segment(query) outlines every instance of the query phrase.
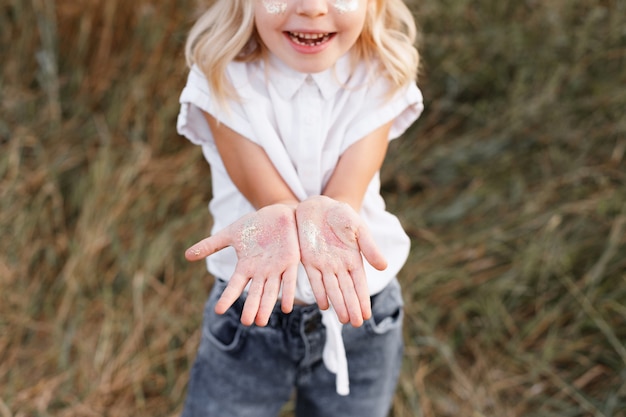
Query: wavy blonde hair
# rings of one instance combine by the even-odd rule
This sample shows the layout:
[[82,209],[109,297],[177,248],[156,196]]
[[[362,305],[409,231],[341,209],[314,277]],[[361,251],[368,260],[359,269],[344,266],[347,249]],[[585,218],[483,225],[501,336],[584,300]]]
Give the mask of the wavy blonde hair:
[[[254,0],[213,0],[208,8],[199,18],[191,29],[185,47],[185,54],[188,66],[197,65],[205,75],[211,88],[219,102],[224,103],[229,99],[238,99],[237,95],[226,75],[226,67],[232,61],[252,62],[264,58],[267,50],[257,33],[254,23]],[[416,80],[419,63],[419,55],[415,44],[417,32],[413,15],[403,0],[368,0],[369,4],[364,28],[352,51],[353,62],[365,61],[370,67],[373,77],[382,75],[389,79],[394,87],[390,94]]]

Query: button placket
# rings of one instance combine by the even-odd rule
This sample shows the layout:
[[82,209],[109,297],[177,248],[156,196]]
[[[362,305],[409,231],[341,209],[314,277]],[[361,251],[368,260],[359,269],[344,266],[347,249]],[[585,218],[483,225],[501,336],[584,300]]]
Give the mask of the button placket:
[[299,99],[299,143],[300,154],[298,170],[301,174],[301,180],[308,195],[315,195],[321,193],[321,160],[323,141],[321,134],[321,125],[320,118],[322,101],[322,97],[320,92],[312,77],[308,76],[300,92]]

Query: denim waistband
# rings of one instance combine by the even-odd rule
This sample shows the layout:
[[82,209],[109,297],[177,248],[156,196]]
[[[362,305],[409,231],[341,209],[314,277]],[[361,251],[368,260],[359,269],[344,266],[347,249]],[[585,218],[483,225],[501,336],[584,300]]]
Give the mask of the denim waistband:
[[[281,303],[279,299],[275,305],[268,322],[267,326],[273,328],[284,328],[293,327],[294,331],[299,331],[300,323],[304,322],[304,330],[307,334],[322,328],[321,312],[316,304],[306,305],[294,305],[291,313],[284,313],[281,309]],[[242,313],[246,298],[245,294],[237,299],[231,307],[236,315],[240,317]],[[221,279],[216,279],[214,284],[219,286],[220,295],[227,286],[227,282]]]
[[[300,323],[304,321],[304,327],[306,334],[323,328],[320,310],[316,304],[306,305],[294,305],[291,313],[284,313],[281,309],[281,303],[278,299],[270,316],[267,326],[274,328],[287,328],[292,326],[296,332],[300,327]],[[246,294],[242,294],[233,304],[231,308],[238,317],[241,317],[246,298]],[[215,284],[220,286],[219,292],[221,294],[228,284],[225,280],[219,278],[215,280]],[[380,292],[370,297],[372,304]]]

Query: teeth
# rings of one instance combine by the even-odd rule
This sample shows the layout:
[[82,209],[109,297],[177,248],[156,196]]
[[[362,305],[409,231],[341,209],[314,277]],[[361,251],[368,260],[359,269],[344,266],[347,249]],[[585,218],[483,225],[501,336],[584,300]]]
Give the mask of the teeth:
[[321,39],[329,35],[327,34],[329,33],[309,33],[291,32],[291,35],[299,38],[308,39]]
[[292,32],[288,32],[292,40],[297,43],[303,45],[315,46],[320,44],[324,42],[329,39],[330,33],[310,33]]

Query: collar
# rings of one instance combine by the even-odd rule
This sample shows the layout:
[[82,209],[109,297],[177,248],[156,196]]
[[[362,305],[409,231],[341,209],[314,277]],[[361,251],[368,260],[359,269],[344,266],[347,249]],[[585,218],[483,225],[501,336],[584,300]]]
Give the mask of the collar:
[[290,101],[296,93],[306,81],[308,77],[312,78],[326,101],[335,96],[339,89],[346,86],[351,76],[351,69],[349,52],[338,60],[333,67],[318,73],[309,74],[296,71],[272,54],[267,61],[269,72],[268,77],[270,82],[283,98]]

